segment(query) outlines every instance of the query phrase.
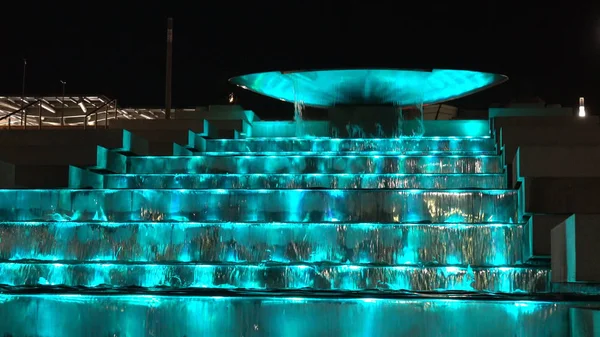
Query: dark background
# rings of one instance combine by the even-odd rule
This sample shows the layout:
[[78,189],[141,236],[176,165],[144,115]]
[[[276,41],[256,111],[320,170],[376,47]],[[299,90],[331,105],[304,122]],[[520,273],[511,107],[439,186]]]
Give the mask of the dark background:
[[39,2],[12,3],[9,11],[6,6],[0,24],[3,33],[0,57],[0,95],[20,95],[23,63],[23,58],[28,58],[26,92],[30,95],[61,95],[60,79],[67,81],[67,95],[104,95],[118,99],[121,106],[162,107],[164,102],[166,18],[174,17],[174,52],[173,105],[180,107],[225,103],[230,92],[235,91],[244,107],[255,110],[262,118],[292,118],[292,105],[238,90],[227,83],[230,76],[258,71],[356,67],[427,68],[452,68],[495,72],[508,75],[512,80],[498,87],[455,102],[462,107],[480,107],[538,96],[551,103],[575,106],[579,96],[585,96],[591,113],[596,114],[600,108],[600,6],[594,1],[571,1],[537,2],[538,6],[508,1],[486,1],[465,5],[422,1],[416,5],[405,5],[406,1],[246,1],[178,1],[178,6],[149,1],[93,2]]

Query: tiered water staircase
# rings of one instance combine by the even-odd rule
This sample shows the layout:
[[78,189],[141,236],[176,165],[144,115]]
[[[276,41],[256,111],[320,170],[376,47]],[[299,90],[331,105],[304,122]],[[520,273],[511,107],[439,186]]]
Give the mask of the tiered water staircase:
[[104,175],[104,189],[72,190],[5,190],[0,192],[0,285],[0,332],[16,336],[493,336],[563,336],[569,332],[568,311],[573,304],[537,300],[551,291],[549,267],[523,264],[523,228],[517,191],[506,189],[504,170],[492,138],[427,137],[398,139],[259,138],[206,141],[206,152],[190,156],[128,157],[126,173]]

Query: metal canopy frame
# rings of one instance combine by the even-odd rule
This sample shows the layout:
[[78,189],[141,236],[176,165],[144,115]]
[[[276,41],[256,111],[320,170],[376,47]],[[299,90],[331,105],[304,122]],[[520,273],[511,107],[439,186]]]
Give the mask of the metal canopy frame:
[[[103,96],[67,96],[63,97],[47,96],[29,96],[25,97],[9,96],[0,96],[0,127],[8,127],[21,128],[46,126],[57,127],[63,126],[68,127],[79,126],[104,127],[108,125],[107,121],[113,119],[165,119],[165,109],[146,109],[124,108],[119,107],[116,100]],[[87,120],[85,126],[83,120]]]

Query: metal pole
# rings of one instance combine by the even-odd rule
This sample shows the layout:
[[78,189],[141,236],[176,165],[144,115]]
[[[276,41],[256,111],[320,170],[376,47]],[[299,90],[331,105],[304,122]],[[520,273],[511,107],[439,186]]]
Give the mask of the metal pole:
[[65,95],[66,81],[60,80],[60,81],[62,85],[62,104],[61,117],[60,115],[61,121],[61,126],[64,126],[64,119],[65,101]]
[[22,113],[23,119],[22,117],[22,121],[23,129],[27,129],[27,111],[25,108]]
[[105,115],[105,125],[104,123],[105,129],[108,129],[108,123],[109,109],[109,105],[106,106]]
[[98,111],[96,111],[95,114],[95,120],[94,124],[96,130],[98,126]]
[[41,130],[42,128],[42,103],[40,100],[38,107],[38,129]]
[[167,44],[166,67],[166,86],[165,109],[165,119],[171,119],[171,102],[172,80],[172,56],[173,34],[173,19],[169,17],[168,21],[167,38]]
[[437,110],[435,120],[437,120],[442,106],[442,104],[440,103]]
[[[22,83],[21,108],[23,107],[25,97],[25,93],[26,73],[27,63],[26,59],[23,59],[23,74]],[[24,116],[26,116],[26,112],[22,110],[21,115],[21,126],[26,125],[26,119],[24,122]]]
[[115,98],[114,102],[115,108],[115,122],[118,118],[118,112],[117,105],[117,101]]

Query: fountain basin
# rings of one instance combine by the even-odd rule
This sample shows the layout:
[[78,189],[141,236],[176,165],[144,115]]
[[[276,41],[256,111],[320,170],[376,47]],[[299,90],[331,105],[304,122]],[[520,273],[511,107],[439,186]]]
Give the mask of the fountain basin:
[[421,104],[435,104],[459,98],[501,83],[507,80],[507,76],[473,71],[440,69],[426,70],[364,69],[347,69],[345,70],[329,70],[282,72],[278,71],[249,74],[231,78],[230,82],[241,87],[263,95],[289,102],[303,102],[306,106],[321,107],[329,107],[337,105],[369,105],[392,104],[398,106],[413,106]]

